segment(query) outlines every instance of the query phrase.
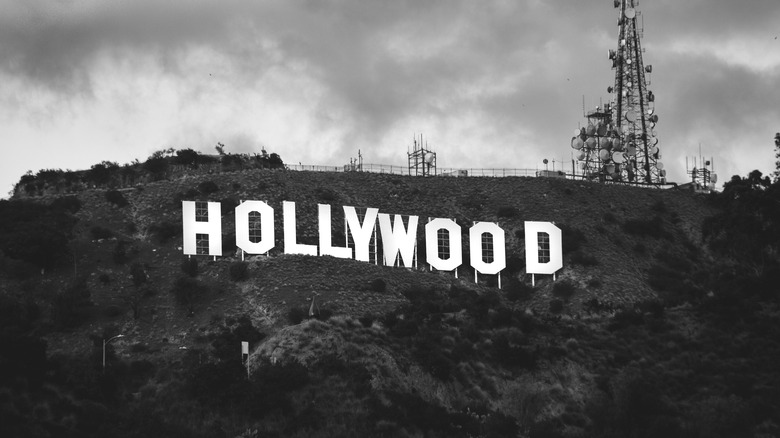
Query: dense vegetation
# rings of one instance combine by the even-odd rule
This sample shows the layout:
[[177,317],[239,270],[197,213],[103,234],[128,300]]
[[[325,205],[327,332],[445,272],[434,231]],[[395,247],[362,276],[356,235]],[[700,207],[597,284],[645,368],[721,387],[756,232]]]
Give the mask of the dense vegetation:
[[[288,327],[263,327],[250,315],[224,318],[214,314],[205,330],[188,334],[186,345],[169,350],[166,338],[153,343],[126,342],[131,355],[116,355],[116,342],[105,345],[106,367],[102,367],[103,342],[120,333],[120,327],[91,307],[91,288],[98,282],[117,286],[136,319],[155,310],[143,307],[154,294],[171,296],[185,320],[228,294],[224,289],[246,287],[257,273],[255,264],[240,261],[218,266],[195,258],[176,261],[170,290],[156,290],[154,281],[163,274],[154,271],[125,230],[110,226],[88,226],[83,232],[94,240],[113,239],[104,252],[87,258],[107,257],[123,275],[100,274],[81,266],[71,275],[78,199],[60,198],[53,202],[0,201],[0,272],[5,285],[14,285],[0,294],[0,423],[5,436],[154,436],[221,437],[292,436],[683,437],[780,436],[780,295],[780,261],[780,185],[756,172],[726,182],[723,192],[709,195],[716,214],[703,221],[701,241],[654,247],[651,239],[670,243],[676,213],[663,203],[654,204],[650,218],[621,220],[610,212],[602,223],[641,239],[631,249],[649,262],[641,269],[657,297],[621,307],[594,299],[585,302],[577,318],[563,311],[581,292],[581,284],[566,278],[551,286],[549,312],[531,312],[529,302],[538,291],[515,275],[502,290],[453,284],[448,287],[413,286],[402,290],[406,303],[390,311],[350,317],[322,309],[310,320],[307,307],[292,307]],[[598,267],[608,263],[587,251],[589,235],[578,228],[563,226],[567,262],[578,267]],[[88,342],[87,354],[51,353],[46,340],[63,333],[80,333]],[[176,238],[179,228],[170,222],[148,224],[149,241],[163,246]],[[236,347],[241,342],[285,346],[249,358],[249,373]],[[366,297],[387,295],[392,282],[379,278],[365,284]],[[118,215],[124,214],[126,197],[108,191],[103,198]],[[180,198],[219,193],[220,185],[208,181]],[[499,207],[495,216],[510,219],[520,214],[512,206]],[[53,283],[48,271],[66,271],[64,283]],[[96,321],[102,332],[78,331]],[[314,197],[336,197],[338,193],[322,189]],[[192,165],[198,158],[186,153],[180,158]],[[600,288],[600,280],[592,278],[586,287]],[[101,168],[92,177],[102,180]]]

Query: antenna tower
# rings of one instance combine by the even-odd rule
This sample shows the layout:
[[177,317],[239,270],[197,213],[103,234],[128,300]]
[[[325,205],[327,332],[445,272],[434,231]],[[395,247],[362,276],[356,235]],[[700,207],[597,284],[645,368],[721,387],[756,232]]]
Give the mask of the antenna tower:
[[655,128],[658,118],[654,108],[655,95],[646,87],[650,84],[648,76],[652,71],[652,65],[645,66],[642,58],[643,50],[640,43],[642,29],[637,23],[642,14],[636,9],[639,0],[614,0],[614,6],[619,12],[617,23],[619,30],[617,49],[608,52],[615,75],[614,85],[606,88],[611,97],[610,102],[599,106],[586,114],[587,127],[576,129],[571,146],[578,151],[577,155],[584,178],[633,184],[658,185],[666,183],[666,173],[661,162]]
[[422,176],[436,176],[436,153],[427,148],[427,142],[424,143],[422,133],[418,139],[415,135],[412,151],[408,151],[408,169],[409,175]]

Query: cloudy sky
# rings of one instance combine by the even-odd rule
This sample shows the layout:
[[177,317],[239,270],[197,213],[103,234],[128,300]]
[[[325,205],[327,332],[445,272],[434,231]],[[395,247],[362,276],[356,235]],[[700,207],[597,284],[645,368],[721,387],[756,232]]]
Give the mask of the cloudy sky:
[[[605,89],[615,81],[606,52],[617,47],[617,11],[610,0],[333,0],[186,1],[108,0],[18,1],[0,0],[0,127],[4,141],[0,172],[0,196],[4,196],[25,171],[45,168],[84,169],[104,160],[126,163],[165,148],[191,148],[212,154],[217,141],[226,145],[226,152],[276,152],[288,163],[342,165],[361,150],[366,163],[403,164],[413,135],[423,133],[438,155],[439,167],[540,167],[543,158],[571,163],[570,135],[583,121],[583,95],[588,110],[609,98]],[[650,88],[656,96],[659,144],[670,181],[685,181],[685,156],[712,156],[721,180],[756,169],[769,173],[774,167],[773,136],[780,128],[780,4],[775,0],[645,0],[638,5],[644,24],[644,63],[653,65]]]

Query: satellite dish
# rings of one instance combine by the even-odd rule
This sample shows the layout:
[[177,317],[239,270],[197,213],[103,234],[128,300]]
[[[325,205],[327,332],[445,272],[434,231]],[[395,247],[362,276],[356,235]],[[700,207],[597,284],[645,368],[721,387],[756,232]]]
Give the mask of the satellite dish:
[[582,139],[578,137],[574,137],[572,140],[571,145],[573,149],[578,149],[576,150],[582,149],[582,148],[584,145],[584,143]]
[[584,151],[580,151],[580,153],[578,155],[577,159],[580,160],[580,161],[585,159],[586,157],[586,153]]
[[603,123],[599,123],[597,127],[597,135],[601,137],[602,137],[606,135],[607,129],[606,125]]
[[624,153],[617,151],[619,152],[614,152],[612,156],[612,160],[616,163],[620,164],[624,162],[625,162],[625,158],[623,154]]
[[652,115],[654,111],[654,109],[653,108],[649,108],[647,111],[648,115]]
[[635,112],[632,110],[628,110],[630,111],[626,111],[624,114],[626,120],[632,123],[636,122],[637,117]]
[[653,155],[657,154],[659,152],[659,148],[655,146],[654,146],[650,148],[650,154]]
[[651,121],[657,124],[658,118],[657,114],[652,114],[650,118],[650,122]]
[[625,17],[631,19],[635,18],[636,14],[636,13],[635,9],[631,8],[626,8],[625,12],[624,13]]
[[608,52],[608,56],[610,60],[614,60],[616,56],[616,51],[611,49]]
[[610,93],[611,94],[614,90],[612,86],[608,86],[607,89],[608,93]]
[[660,162],[660,161],[656,163],[656,165],[657,169],[662,170],[663,170],[664,166],[662,162]]
[[606,173],[610,174],[614,174],[615,172],[615,165],[613,164],[607,164],[605,167]]
[[596,131],[596,127],[593,124],[589,124],[586,129],[586,131],[587,135],[591,136],[595,135]]
[[634,87],[633,86],[633,83],[630,81],[627,82],[627,87],[630,88]]
[[610,157],[610,153],[609,151],[605,149],[601,149],[600,151],[599,149],[599,158],[603,161],[605,161],[609,159]]
[[632,62],[631,58],[626,58],[626,64],[629,64],[629,66]]
[[712,183],[716,183],[718,178],[717,179],[717,174],[712,173],[714,174],[711,175],[711,179]]
[[578,128],[574,130],[574,135],[576,136],[580,135],[580,129]]
[[620,0],[614,0],[614,7],[617,8],[620,6]]
[[611,139],[609,138],[604,138],[601,142],[602,147],[605,149],[611,149],[613,145],[613,143]]
[[636,154],[636,147],[632,145],[629,145],[627,148],[625,155],[632,157],[634,157]]
[[621,39],[619,43],[619,45],[622,46],[620,47],[625,46],[626,42],[626,40],[625,39]]
[[662,169],[660,169],[659,174],[661,177],[665,177],[666,175],[666,170]]
[[651,141],[652,145],[657,145],[658,143],[658,139],[654,137]]
[[616,140],[613,143],[613,150],[616,152],[621,152],[626,148],[624,148],[623,144]]
[[430,165],[434,161],[435,157],[436,156],[432,153],[427,153],[424,158],[426,163]]
[[548,159],[544,158],[546,159],[543,159],[543,164],[548,164],[549,160],[548,162]]
[[648,73],[652,73],[652,65],[648,65],[645,67],[645,71]]
[[586,147],[591,150],[595,149],[596,145],[596,141],[595,138],[591,137],[589,137],[585,142]]

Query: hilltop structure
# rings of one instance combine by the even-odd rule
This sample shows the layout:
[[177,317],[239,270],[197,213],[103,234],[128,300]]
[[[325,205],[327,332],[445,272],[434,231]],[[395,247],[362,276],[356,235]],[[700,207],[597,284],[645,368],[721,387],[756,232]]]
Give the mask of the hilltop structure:
[[611,95],[610,102],[585,114],[588,126],[576,130],[570,145],[577,151],[582,177],[603,182],[610,181],[634,184],[665,184],[667,175],[660,160],[660,153],[655,128],[658,118],[654,108],[655,95],[648,88],[652,66],[643,64],[641,43],[642,29],[638,22],[641,15],[637,8],[638,0],[615,0],[614,5],[619,11],[618,23],[619,29],[617,49],[608,52],[615,74],[614,84],[606,89]]

